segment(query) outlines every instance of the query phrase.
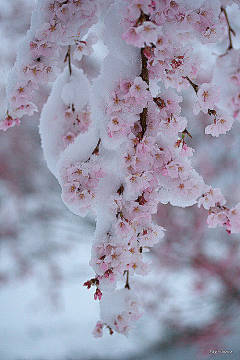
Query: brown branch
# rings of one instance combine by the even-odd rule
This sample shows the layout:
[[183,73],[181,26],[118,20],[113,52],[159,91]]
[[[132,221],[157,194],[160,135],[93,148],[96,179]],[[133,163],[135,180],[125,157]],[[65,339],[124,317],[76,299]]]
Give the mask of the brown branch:
[[160,109],[161,109],[165,106],[166,106],[165,102],[159,97],[155,97],[157,98],[153,98],[153,100]]
[[130,291],[129,278],[129,270],[127,270],[123,273],[126,273],[126,281],[125,288],[129,289]]
[[226,10],[224,7],[221,7],[221,12],[223,12],[224,13],[228,28],[228,35],[229,41],[229,45],[227,49],[225,54],[224,55],[230,50],[233,48],[231,33],[235,36],[236,34],[234,30],[232,28],[230,24]]
[[[99,147],[101,140],[101,138],[100,138],[95,148],[92,153],[92,155],[98,155],[99,153]],[[86,161],[86,163],[90,161],[91,157],[91,155]]]
[[[145,81],[149,86],[149,75],[147,67],[148,61],[144,53],[144,48],[141,48],[142,69],[140,76],[144,82]],[[140,115],[140,122],[142,129],[142,130],[138,135],[140,139],[142,139],[146,131],[147,127],[147,119],[148,109],[146,108],[145,107]]]
[[144,53],[144,48],[141,48],[141,52],[142,66],[142,70],[140,76],[144,82],[145,81],[149,86],[149,76],[147,66],[148,62],[147,58]]
[[184,134],[184,137],[186,135],[190,137],[192,139],[193,138],[191,134],[190,134],[186,128],[184,128],[186,129],[182,131],[182,134]]
[[68,50],[68,51],[65,57],[64,62],[66,62],[68,58],[68,64],[70,76],[72,75],[71,59],[71,54],[70,49],[71,51],[71,45],[69,45]]
[[142,139],[146,131],[147,127],[147,119],[148,109],[146,108],[145,107],[140,115],[140,125],[141,123],[142,131],[140,133],[140,138]]
[[117,191],[118,194],[121,195],[123,194],[124,188],[122,184]]
[[196,94],[197,94],[199,87],[197,84],[193,83],[189,77],[188,76],[184,77],[184,78],[188,80],[189,84],[190,83],[194,90]]
[[217,113],[216,110],[214,110],[208,109],[208,114],[211,116],[212,115],[216,117]]
[[93,150],[92,155],[98,155],[99,151],[99,147],[101,142],[101,138],[100,138],[97,144],[95,149]]

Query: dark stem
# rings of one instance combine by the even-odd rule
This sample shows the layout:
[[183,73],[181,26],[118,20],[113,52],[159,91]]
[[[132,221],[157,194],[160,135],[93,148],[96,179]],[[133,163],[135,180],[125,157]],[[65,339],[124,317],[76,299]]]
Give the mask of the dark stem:
[[129,278],[129,270],[124,271],[126,272],[126,281],[125,288],[129,289],[130,291]]
[[226,53],[231,49],[233,48],[231,33],[235,36],[236,35],[234,30],[232,28],[229,22],[228,16],[225,8],[223,7],[221,7],[221,11],[224,13],[228,27],[228,33],[229,41],[229,45],[227,49]]
[[117,191],[118,194],[121,195],[123,194],[124,188],[122,184]]
[[186,135],[184,134],[188,135],[192,140],[192,135],[190,134],[186,128],[185,129],[182,133],[182,134]]
[[70,76],[72,75],[71,60],[71,54],[70,49],[71,51],[71,45],[68,46],[68,51],[65,57],[64,62],[66,62],[68,58],[68,64]]
[[214,110],[208,109],[208,113],[211,117],[211,115],[216,116],[217,115],[216,110]]
[[189,77],[187,76],[183,78],[186,78],[193,88],[196,94],[197,94],[199,87],[197,84],[193,83]]
[[[99,153],[99,146],[101,142],[101,138],[100,138],[95,148],[92,153],[92,155],[98,155]],[[85,161],[88,162],[89,162],[91,158],[91,156]]]
[[148,62],[147,58],[144,53],[144,48],[141,48],[141,52],[142,66],[142,70],[140,76],[144,82],[145,81],[149,86],[149,76],[147,66]]
[[[144,82],[145,81],[149,86],[149,76],[147,66],[148,62],[147,58],[144,53],[144,48],[141,48],[142,69],[140,76]],[[139,137],[142,139],[146,131],[147,127],[147,117],[148,111],[145,107],[140,115],[140,122],[142,129],[143,130],[139,133]]]
[[153,98],[153,100],[160,109],[162,109],[165,105],[166,107],[166,105],[163,100],[159,97],[155,98]]
[[146,108],[145,107],[140,115],[140,122],[142,129],[141,133],[140,134],[140,138],[142,139],[145,133],[147,128],[147,124],[146,124],[148,109]]
[[92,153],[92,155],[98,155],[99,151],[99,147],[101,142],[101,137],[98,142],[96,147]]

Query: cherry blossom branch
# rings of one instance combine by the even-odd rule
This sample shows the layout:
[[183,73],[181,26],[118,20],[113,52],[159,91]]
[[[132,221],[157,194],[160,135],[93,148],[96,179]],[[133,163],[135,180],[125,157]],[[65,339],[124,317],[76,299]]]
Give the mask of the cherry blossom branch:
[[99,147],[101,142],[101,137],[98,142],[96,147],[92,153],[92,155],[98,155],[99,151]]
[[147,66],[148,64],[148,60],[144,53],[145,48],[141,48],[141,52],[142,66],[142,70],[140,76],[144,82],[145,81],[149,86],[149,75]]
[[[104,61],[101,73],[92,83],[92,90],[82,70],[74,67],[70,59],[81,60],[82,56],[91,54],[95,38],[89,35],[85,38],[89,25],[94,23],[97,10],[97,1],[72,1],[56,0],[57,6],[50,3],[47,36],[45,23],[39,27],[36,38],[29,39],[32,63],[24,65],[23,74],[26,84],[22,82],[11,93],[13,119],[9,117],[3,127],[11,127],[11,122],[18,123],[17,116],[30,107],[30,113],[34,111],[29,104],[30,96],[39,80],[50,81],[49,73],[54,72],[50,60],[54,63],[63,43],[69,47],[65,59],[68,64],[56,82],[41,121],[44,128],[43,136],[53,170],[61,180],[63,201],[77,215],[84,216],[91,210],[95,212],[97,224],[90,265],[95,269],[96,276],[83,284],[88,288],[95,287],[94,300],[101,300],[102,321],[98,322],[94,331],[94,336],[101,336],[104,325],[112,334],[113,330],[126,335],[131,328],[130,324],[142,315],[138,309],[141,305],[129,283],[129,276],[147,274],[150,262],[144,262],[143,250],[152,247],[163,238],[165,229],[155,224],[153,216],[157,211],[157,203],[169,201],[172,205],[189,206],[197,202],[210,212],[207,221],[208,227],[226,226],[228,232],[240,231],[240,206],[230,210],[224,207],[225,201],[219,190],[205,186],[203,179],[194,170],[188,157],[193,156],[194,150],[188,147],[185,141],[186,136],[191,136],[187,130],[187,118],[181,116],[180,102],[184,99],[172,90],[168,90],[169,86],[178,92],[192,85],[197,97],[193,111],[196,116],[201,111],[214,117],[214,122],[208,132],[215,136],[230,130],[232,122],[225,110],[215,109],[215,105],[220,99],[220,87],[206,83],[197,86],[191,79],[195,79],[199,70],[199,61],[192,53],[194,42],[187,44],[182,32],[178,33],[178,23],[186,29],[186,34],[193,33],[202,43],[218,41],[222,33],[218,13],[214,16],[214,8],[204,6],[199,11],[194,7],[188,14],[175,2],[165,2],[147,0],[129,1],[123,21],[127,31],[119,30],[119,36],[138,50],[131,53],[133,67],[124,69],[124,46],[120,58],[116,49],[112,49],[111,40],[107,45],[109,54]],[[63,130],[55,125],[53,131],[60,149],[55,158],[52,154],[57,147],[48,136],[50,132],[43,119],[51,118],[50,113],[57,113],[56,117]],[[111,36],[114,23],[111,11],[115,11],[117,20],[120,2],[115,1],[105,20],[106,29]],[[149,89],[149,76],[155,83],[162,82],[161,94],[153,98]],[[122,289],[115,289],[118,281],[127,275]],[[230,44],[232,48],[231,35],[235,33],[231,28],[224,8],[229,30]],[[96,122],[106,121],[109,117],[108,126],[98,126]],[[76,49],[71,52],[72,39],[75,39]],[[76,16],[76,27],[72,36],[73,20]],[[56,40],[60,31],[59,46],[55,49]],[[103,140],[100,148],[99,130]],[[121,304],[115,308],[108,304]],[[120,80],[114,85],[114,77]],[[89,95],[85,92],[89,86]],[[88,128],[91,121],[94,126]],[[105,315],[111,311],[111,317]],[[44,63],[41,56],[46,58]],[[120,66],[116,66],[116,59]]]
[[195,104],[193,108],[193,112],[196,116],[201,111],[206,114],[214,116],[214,120],[212,124],[207,126],[205,129],[205,134],[210,134],[217,137],[221,134],[224,134],[231,129],[234,121],[233,117],[229,115],[229,113],[225,110],[217,108],[215,104],[219,102],[220,98],[220,93],[221,89],[217,86],[209,83],[203,83],[202,85],[198,85],[192,82],[187,75],[186,78],[193,88],[197,96],[198,100]]
[[232,28],[230,24],[226,10],[222,5],[221,9],[221,13],[222,12],[224,13],[228,28],[228,35],[229,41],[229,45],[226,51],[222,56],[226,54],[227,52],[233,48],[231,33],[235,36],[236,34],[234,30]]
[[71,44],[70,46],[69,44],[67,53],[64,60],[65,63],[68,59],[68,64],[70,76],[72,75],[71,59]]
[[[147,66],[148,62],[147,58],[144,53],[144,48],[141,48],[142,69],[140,76],[144,82],[145,81],[149,86],[149,77],[148,70]],[[140,122],[142,129],[141,134],[140,132],[140,137],[143,138],[145,131],[146,133],[147,125],[147,115],[148,111],[145,107],[140,115]]]
[[190,83],[194,90],[197,95],[199,88],[199,86],[197,84],[193,83],[191,79],[187,76],[185,77],[184,78],[188,80],[189,84]]
[[192,140],[193,137],[192,136],[186,128],[182,133],[182,136],[186,137],[185,136],[185,135],[189,136]]
[[130,289],[129,280],[129,270],[127,270],[125,271],[126,275],[126,281],[125,288]]

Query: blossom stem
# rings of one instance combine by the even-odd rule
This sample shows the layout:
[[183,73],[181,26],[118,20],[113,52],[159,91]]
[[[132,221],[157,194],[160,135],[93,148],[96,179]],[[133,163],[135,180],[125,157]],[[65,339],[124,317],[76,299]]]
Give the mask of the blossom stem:
[[68,58],[68,64],[70,76],[72,75],[71,59],[71,55],[70,51],[71,49],[71,45],[68,46],[68,51],[65,57],[64,63],[65,62],[66,62]]
[[[147,66],[148,61],[147,58],[144,53],[144,48],[141,48],[142,69],[140,76],[144,82],[145,81],[149,86],[149,76]],[[147,128],[147,115],[148,111],[145,107],[140,115],[140,122],[142,129],[141,133],[140,134],[140,138],[142,139]]]
[[233,48],[231,33],[235,36],[236,34],[234,30],[232,28],[229,22],[228,16],[225,8],[223,7],[221,7],[221,12],[223,12],[225,16],[228,27],[228,33],[229,41],[229,45],[225,54],[230,50]]
[[184,134],[184,136],[187,135],[192,139],[192,135],[190,134],[186,128],[185,129],[183,132],[182,130],[182,134]]
[[126,281],[125,288],[129,289],[130,291],[129,278],[129,270],[124,271],[126,272]]
[[98,155],[99,153],[99,146],[101,142],[101,137],[98,142],[96,147],[92,153],[92,155]]
[[140,76],[144,82],[145,81],[149,86],[149,76],[147,67],[148,61],[148,60],[144,53],[144,48],[141,48],[141,52],[142,66],[142,70]]
[[183,78],[186,78],[193,88],[196,94],[197,94],[199,87],[197,84],[193,83],[189,77],[187,76]]

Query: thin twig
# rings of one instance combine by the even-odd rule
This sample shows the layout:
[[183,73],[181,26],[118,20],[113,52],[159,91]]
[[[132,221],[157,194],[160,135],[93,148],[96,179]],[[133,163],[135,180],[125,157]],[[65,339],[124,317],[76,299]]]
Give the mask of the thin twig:
[[193,138],[191,134],[190,134],[186,128],[184,129],[186,130],[183,130],[182,134],[186,135],[184,134],[188,135],[191,139]]
[[197,84],[193,83],[189,77],[187,76],[183,78],[186,78],[193,88],[196,94],[197,94],[199,87]]
[[100,138],[96,146],[96,147],[92,153],[92,155],[98,155],[99,151],[99,147],[101,142],[101,138]]
[[127,270],[125,271],[126,275],[126,281],[125,288],[129,289],[130,291],[129,278],[129,270]]
[[228,27],[228,33],[229,41],[229,45],[227,49],[225,54],[224,55],[230,50],[233,48],[231,33],[235,36],[236,34],[234,30],[232,28],[230,24],[226,10],[224,7],[221,7],[221,12],[223,12],[225,16]]
[[[140,76],[144,82],[145,81],[149,86],[149,75],[147,67],[148,61],[144,53],[144,48],[141,48],[142,69]],[[147,115],[148,111],[145,107],[140,115],[140,122],[142,129],[142,130],[139,134],[140,138],[142,139],[147,128]]]
[[71,45],[68,46],[68,51],[65,57],[64,62],[66,62],[68,58],[68,63],[68,64],[70,76],[72,75],[71,59]]

